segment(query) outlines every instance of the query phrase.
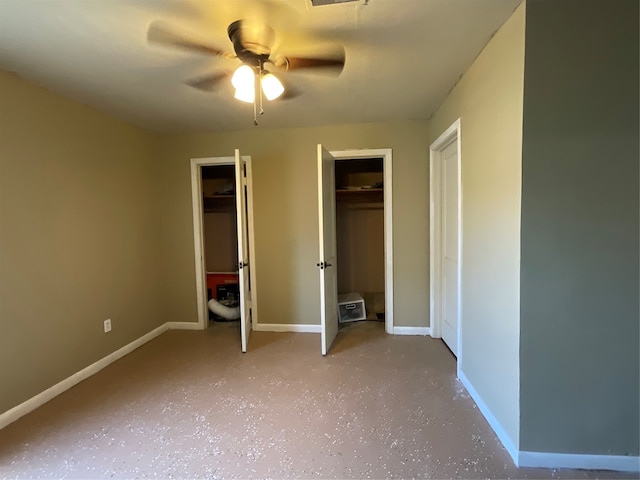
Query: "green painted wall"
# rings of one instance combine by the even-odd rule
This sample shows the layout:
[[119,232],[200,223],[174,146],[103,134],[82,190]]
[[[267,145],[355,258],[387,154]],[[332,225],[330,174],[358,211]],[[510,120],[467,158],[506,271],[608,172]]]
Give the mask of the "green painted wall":
[[639,220],[638,21],[639,9],[637,0],[527,0],[526,25],[522,192],[520,369],[521,403],[520,450],[587,454],[638,455],[639,451]]

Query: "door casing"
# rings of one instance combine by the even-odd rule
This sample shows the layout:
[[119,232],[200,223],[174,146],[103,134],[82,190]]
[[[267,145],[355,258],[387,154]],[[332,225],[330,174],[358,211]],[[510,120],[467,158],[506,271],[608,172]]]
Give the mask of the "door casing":
[[394,334],[394,302],[393,287],[394,283],[393,278],[394,274],[393,265],[393,220],[392,187],[392,149],[363,149],[361,150],[350,150],[330,151],[331,155],[337,160],[355,160],[365,158],[383,158],[384,212],[384,261],[385,267],[384,271],[385,277],[385,332],[389,334]]
[[453,141],[457,142],[457,164],[458,168],[457,191],[458,227],[457,255],[458,259],[457,280],[457,327],[458,331],[457,340],[457,365],[459,370],[463,353],[462,344],[462,289],[461,285],[462,273],[462,197],[461,132],[461,121],[458,119],[430,145],[429,173],[430,177],[430,300],[431,337],[442,338],[442,300],[443,290],[441,282],[442,276],[442,256],[443,250],[442,235],[442,151]]

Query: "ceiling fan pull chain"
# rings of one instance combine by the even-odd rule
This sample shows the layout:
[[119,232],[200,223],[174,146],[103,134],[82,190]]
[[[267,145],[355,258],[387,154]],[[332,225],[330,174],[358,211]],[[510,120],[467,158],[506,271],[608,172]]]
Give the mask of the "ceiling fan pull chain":
[[253,104],[254,120],[254,126],[258,126],[257,117],[257,103],[255,99],[254,100]]
[[259,63],[259,72],[258,79],[257,84],[258,82],[257,88],[259,91],[260,111],[260,115],[264,115],[263,104],[263,91],[262,87],[263,69],[263,63],[262,59]]

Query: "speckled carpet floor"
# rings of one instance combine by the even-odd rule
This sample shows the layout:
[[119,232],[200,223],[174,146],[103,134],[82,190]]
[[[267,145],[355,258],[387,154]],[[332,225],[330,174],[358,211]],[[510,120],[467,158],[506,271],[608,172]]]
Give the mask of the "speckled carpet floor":
[[253,332],[248,353],[240,353],[238,324],[217,324],[206,331],[168,331],[0,432],[0,478],[75,478],[86,479],[121,478],[382,478],[635,478],[630,474],[573,470],[517,469],[455,375],[455,360],[441,341],[425,337],[386,336],[380,322],[361,322],[341,330],[329,357],[320,356],[320,335]]

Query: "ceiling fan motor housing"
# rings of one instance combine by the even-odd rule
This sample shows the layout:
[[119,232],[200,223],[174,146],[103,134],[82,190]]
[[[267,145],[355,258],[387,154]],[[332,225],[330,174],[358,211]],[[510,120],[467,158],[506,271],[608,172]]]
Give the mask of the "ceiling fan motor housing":
[[228,30],[229,37],[233,44],[234,50],[237,56],[242,62],[254,67],[260,67],[269,60],[271,49],[275,39],[275,33],[273,29],[267,25],[245,20],[238,20],[229,25]]

